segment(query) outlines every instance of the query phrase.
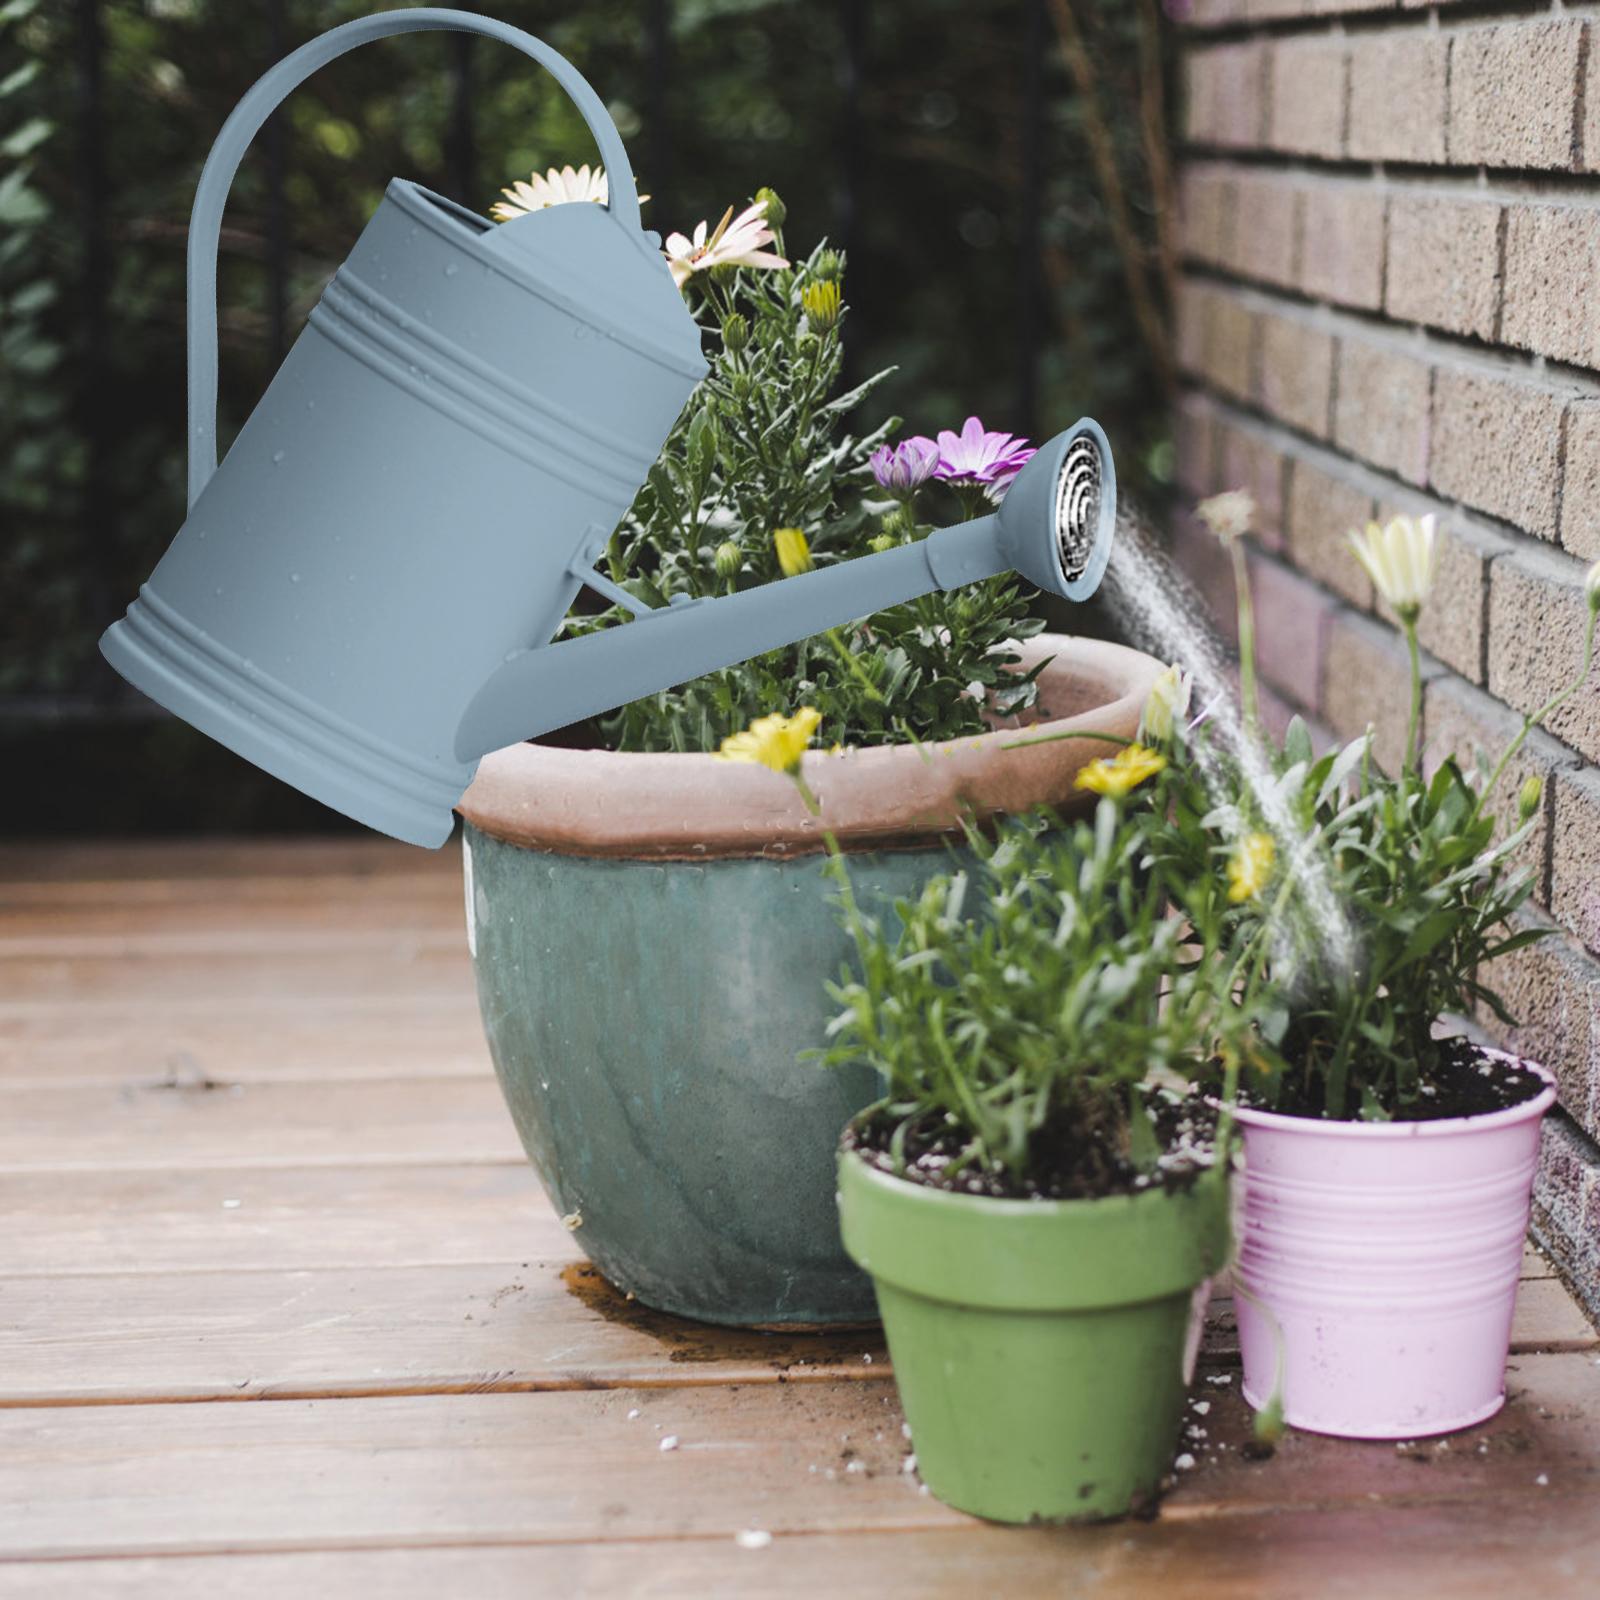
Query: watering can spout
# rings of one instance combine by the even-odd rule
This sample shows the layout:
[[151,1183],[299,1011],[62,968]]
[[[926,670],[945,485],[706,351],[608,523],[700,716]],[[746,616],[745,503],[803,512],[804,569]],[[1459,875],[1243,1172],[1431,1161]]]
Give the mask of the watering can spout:
[[[1109,559],[1117,497],[1110,450],[1098,425],[1086,418],[1043,448],[1018,476],[998,513],[933,533],[928,538],[728,596],[687,600],[640,613],[632,623],[514,653],[493,673],[468,706],[456,731],[455,756],[462,762],[608,710],[931,592],[968,584],[1015,569],[1041,589],[1067,599],[1085,600],[1096,591]],[[584,581],[628,605],[631,601],[586,566],[579,566]]]

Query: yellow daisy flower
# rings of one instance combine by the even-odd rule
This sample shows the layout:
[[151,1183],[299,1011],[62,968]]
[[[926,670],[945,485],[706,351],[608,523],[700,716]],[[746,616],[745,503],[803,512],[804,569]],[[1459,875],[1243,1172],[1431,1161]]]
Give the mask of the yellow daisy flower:
[[806,538],[801,528],[778,528],[773,535],[774,547],[781,570],[786,577],[792,577],[812,570],[814,565]]
[[798,770],[801,759],[821,721],[821,713],[812,707],[802,707],[792,716],[773,714],[754,720],[748,728],[725,739],[716,755],[717,759],[763,765],[778,773],[793,773]]
[[1268,833],[1256,832],[1246,836],[1241,840],[1228,864],[1228,899],[1237,904],[1258,897],[1271,878],[1276,852],[1274,840]]
[[1077,775],[1074,786],[1119,799],[1167,767],[1167,758],[1156,751],[1135,743],[1127,745],[1113,758],[1102,758],[1088,764]]

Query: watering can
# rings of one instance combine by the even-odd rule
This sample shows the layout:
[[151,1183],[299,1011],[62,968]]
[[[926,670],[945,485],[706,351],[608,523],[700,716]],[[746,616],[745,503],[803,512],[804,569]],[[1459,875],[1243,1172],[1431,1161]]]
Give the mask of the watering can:
[[[347,816],[412,844],[440,846],[482,755],[922,594],[1017,569],[1043,590],[1077,601],[1095,592],[1108,559],[1117,498],[1111,452],[1100,428],[1087,418],[1040,451],[1020,472],[998,513],[905,545],[729,596],[645,609],[596,566],[706,367],[697,327],[641,217],[631,166],[605,105],[565,58],[529,34],[489,18],[448,9],[381,12],[336,28],[287,56],[256,83],[230,115],[200,175],[188,242],[189,516],[127,613],[101,639],[105,659],[137,689],[235,752]],[[609,175],[609,205],[562,204],[496,226],[410,181],[395,179],[219,468],[216,459],[216,255],[226,195],[248,143],[283,98],[317,68],[370,39],[454,29],[512,44],[548,69],[583,114]],[[628,624],[552,643],[583,586],[637,613]]]

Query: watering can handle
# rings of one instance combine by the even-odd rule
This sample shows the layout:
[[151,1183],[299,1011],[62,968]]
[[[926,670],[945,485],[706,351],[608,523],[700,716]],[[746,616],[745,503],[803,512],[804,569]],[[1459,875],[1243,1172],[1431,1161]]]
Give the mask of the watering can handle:
[[191,507],[217,468],[216,421],[218,370],[216,274],[221,225],[227,197],[241,159],[260,127],[288,94],[321,66],[372,40],[410,32],[458,31],[494,39],[519,49],[543,65],[571,97],[595,139],[609,177],[610,210],[631,233],[640,233],[641,225],[635,180],[618,131],[599,96],[565,58],[533,35],[491,18],[451,9],[423,8],[379,13],[338,26],[287,55],[256,82],[228,117],[205,163],[197,189],[188,238],[188,502]]

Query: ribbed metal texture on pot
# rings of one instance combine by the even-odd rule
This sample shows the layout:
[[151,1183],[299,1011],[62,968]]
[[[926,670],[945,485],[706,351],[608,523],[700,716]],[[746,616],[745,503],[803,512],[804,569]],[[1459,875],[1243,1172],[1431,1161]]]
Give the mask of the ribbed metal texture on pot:
[[1285,1418],[1293,1426],[1346,1437],[1407,1438],[1453,1431],[1490,1417],[1503,1404],[1505,1367],[1543,1114],[1555,1097],[1549,1086],[1537,1098],[1495,1115],[1413,1123],[1332,1123],[1242,1109],[1245,1157],[1238,1226],[1237,1306],[1246,1398],[1260,1408],[1276,1388],[1281,1338]]

